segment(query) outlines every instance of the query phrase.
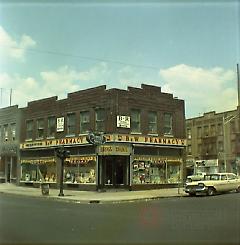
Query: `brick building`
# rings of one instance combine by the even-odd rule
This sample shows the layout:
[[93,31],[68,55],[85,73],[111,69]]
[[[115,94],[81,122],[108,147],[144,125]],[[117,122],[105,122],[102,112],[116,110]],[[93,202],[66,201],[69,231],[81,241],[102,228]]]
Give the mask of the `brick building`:
[[19,161],[19,134],[20,130],[19,126],[21,121],[20,116],[20,112],[17,106],[13,106],[9,107],[0,109],[0,182],[17,182],[17,164]]
[[[68,94],[66,99],[58,100],[57,96],[27,103],[27,107],[21,109],[22,119],[20,141],[20,184],[37,185],[43,180],[56,187],[59,182],[60,161],[56,156],[55,151],[59,146],[63,146],[70,151],[71,156],[66,161],[64,169],[64,182],[65,188],[74,188],[84,190],[96,190],[102,188],[125,188],[133,190],[137,189],[158,188],[175,185],[183,179],[184,159],[186,141],[185,136],[185,116],[184,101],[174,98],[172,94],[162,93],[161,88],[142,84],[141,88],[130,87],[126,90],[114,89],[106,89],[105,85]],[[97,146],[90,144],[87,140],[88,132],[97,132],[104,135],[106,143]]]
[[240,175],[240,117],[239,119],[240,112],[240,106],[236,110],[221,112],[223,113],[217,113],[214,111],[206,113],[202,116],[186,120],[187,153],[187,164],[188,174],[192,174],[195,171],[211,173],[212,172],[232,172]]

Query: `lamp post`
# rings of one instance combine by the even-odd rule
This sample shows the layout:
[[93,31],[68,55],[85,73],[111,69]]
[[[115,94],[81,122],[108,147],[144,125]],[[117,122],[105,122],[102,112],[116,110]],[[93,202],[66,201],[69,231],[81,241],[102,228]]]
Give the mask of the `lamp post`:
[[64,163],[65,159],[70,157],[70,151],[65,150],[64,147],[60,147],[60,148],[56,150],[56,154],[59,159],[60,157],[61,163],[60,178],[60,191],[58,196],[64,196],[63,189],[63,181],[64,167]]

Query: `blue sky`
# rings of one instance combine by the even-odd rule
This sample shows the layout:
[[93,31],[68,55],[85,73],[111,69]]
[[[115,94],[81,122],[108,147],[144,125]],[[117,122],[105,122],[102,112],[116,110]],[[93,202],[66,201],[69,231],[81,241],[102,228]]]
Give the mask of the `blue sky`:
[[193,1],[189,3],[185,1],[143,1],[139,2],[129,1],[64,1],[53,1],[44,4],[36,1],[0,1],[0,88],[2,88],[0,107],[9,106],[9,90],[13,88],[12,103],[26,106],[27,101],[58,95],[60,99],[66,97],[66,93],[104,84],[109,88],[113,87],[126,89],[130,86],[140,87],[141,82],[161,86],[163,91],[171,93],[176,97],[185,100],[186,118],[197,116],[205,112],[214,110],[218,112],[235,109],[237,104],[237,86],[236,65],[240,60],[240,1],[235,1]]

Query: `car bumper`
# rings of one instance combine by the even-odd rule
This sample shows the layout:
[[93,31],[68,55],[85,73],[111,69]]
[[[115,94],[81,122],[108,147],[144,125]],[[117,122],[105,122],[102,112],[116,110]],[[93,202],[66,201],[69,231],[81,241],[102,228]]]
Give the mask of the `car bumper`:
[[206,187],[202,187],[198,186],[196,187],[186,186],[184,190],[186,193],[191,194],[198,194],[196,193],[202,194],[200,193],[204,194],[207,193],[207,189]]

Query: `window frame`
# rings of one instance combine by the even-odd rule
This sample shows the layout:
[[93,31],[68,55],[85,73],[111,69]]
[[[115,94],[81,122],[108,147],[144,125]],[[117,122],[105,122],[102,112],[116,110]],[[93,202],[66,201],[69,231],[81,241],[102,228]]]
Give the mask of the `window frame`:
[[[87,134],[89,132],[90,128],[90,111],[86,111],[88,110],[84,111],[80,111],[80,120],[79,124],[80,128],[79,130],[80,134]],[[83,118],[87,118],[89,119],[85,121],[81,119],[85,119]]]
[[[130,120],[131,124],[130,127],[131,125],[131,133],[133,134],[135,133],[140,134],[141,132],[141,110],[139,109],[131,109],[131,116]],[[137,116],[135,117],[134,113],[138,113],[136,114]],[[137,127],[132,126],[134,125],[137,125]],[[134,120],[137,118],[139,120]]]
[[[67,113],[67,135],[70,136],[75,136],[76,134],[76,113],[74,112],[70,112],[72,113]],[[71,121],[69,120],[72,115],[74,118],[75,119]]]
[[[163,134],[167,136],[172,136],[173,134],[173,114],[170,112],[165,112],[163,115]],[[166,117],[169,116],[169,118]],[[166,120],[167,119],[169,120]]]

